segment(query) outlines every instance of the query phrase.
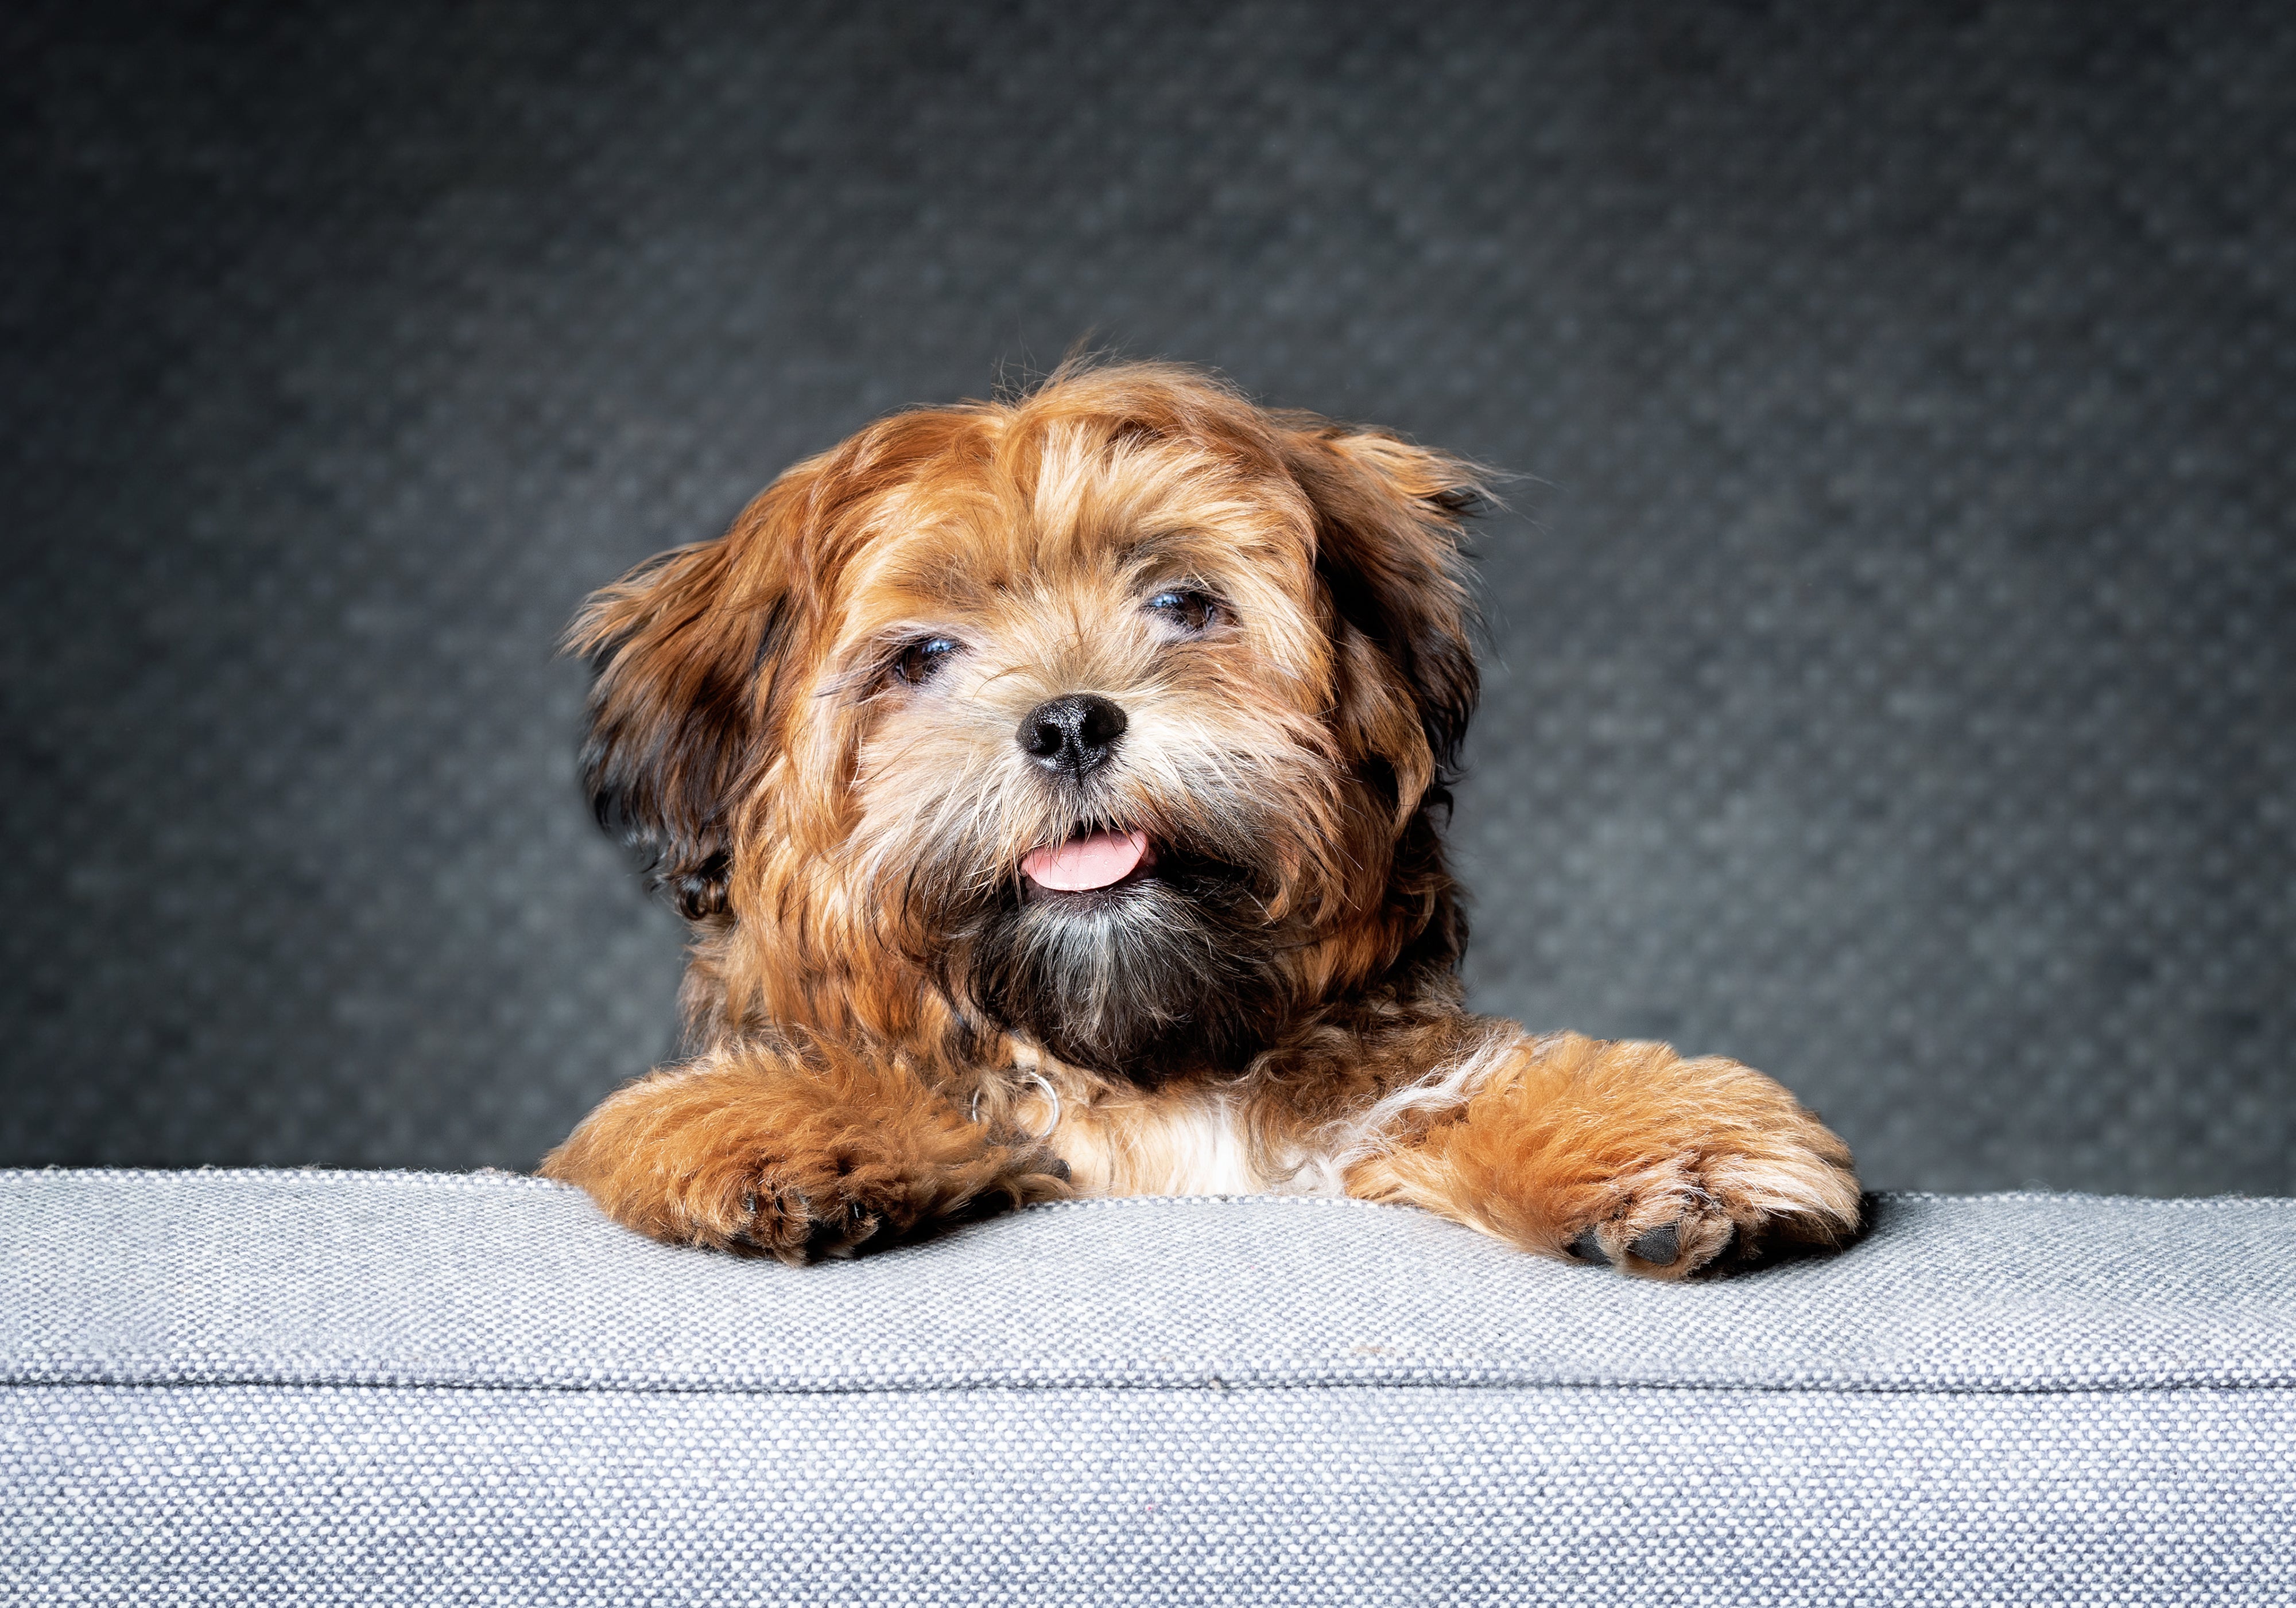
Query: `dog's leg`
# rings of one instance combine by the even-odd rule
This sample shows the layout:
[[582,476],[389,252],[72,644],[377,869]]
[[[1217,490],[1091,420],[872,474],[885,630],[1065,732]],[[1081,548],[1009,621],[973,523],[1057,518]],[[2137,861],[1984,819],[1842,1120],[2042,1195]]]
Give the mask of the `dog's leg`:
[[582,1185],[617,1221],[656,1239],[800,1261],[848,1255],[873,1237],[889,1241],[1013,1206],[1067,1194],[1064,1166],[1041,1149],[1001,1144],[906,1069],[824,1045],[801,1056],[745,1045],[650,1074],[609,1097],[542,1163],[543,1175]]
[[1494,1036],[1470,1060],[1388,1096],[1393,1120],[1357,1140],[1346,1178],[1350,1194],[1413,1202],[1532,1250],[1659,1278],[1679,1278],[1727,1256],[1751,1257],[1767,1245],[1840,1243],[1857,1228],[1860,1196],[1847,1147],[1773,1079],[1726,1058],[1684,1059],[1663,1044],[1597,1041],[1572,1033],[1533,1038],[1507,1024],[1493,1023]]

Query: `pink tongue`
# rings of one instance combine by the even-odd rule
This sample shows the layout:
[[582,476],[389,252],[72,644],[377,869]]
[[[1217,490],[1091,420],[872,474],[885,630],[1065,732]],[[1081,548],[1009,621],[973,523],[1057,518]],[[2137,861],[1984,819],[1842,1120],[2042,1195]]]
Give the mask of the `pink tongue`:
[[1137,866],[1147,852],[1147,839],[1142,832],[1103,832],[1070,840],[1054,848],[1042,848],[1030,851],[1021,863],[1023,874],[1041,886],[1053,890],[1077,891],[1106,887],[1122,879]]

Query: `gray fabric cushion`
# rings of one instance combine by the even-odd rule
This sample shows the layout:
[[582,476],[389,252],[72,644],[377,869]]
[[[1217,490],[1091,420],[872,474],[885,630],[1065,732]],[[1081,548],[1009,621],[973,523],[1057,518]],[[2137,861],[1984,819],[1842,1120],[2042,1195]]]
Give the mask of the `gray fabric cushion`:
[[653,1246],[620,1232],[574,1192],[521,1177],[305,1172],[0,1172],[0,1588],[31,1601],[1465,1602],[2270,1601],[2296,1585],[2296,1202],[2148,1202],[2074,1196],[1882,1197],[1872,1236],[1847,1254],[1718,1284],[1661,1288],[1526,1257],[1414,1211],[1342,1202],[1260,1199],[1098,1202],[1040,1208],[923,1246],[805,1271]]

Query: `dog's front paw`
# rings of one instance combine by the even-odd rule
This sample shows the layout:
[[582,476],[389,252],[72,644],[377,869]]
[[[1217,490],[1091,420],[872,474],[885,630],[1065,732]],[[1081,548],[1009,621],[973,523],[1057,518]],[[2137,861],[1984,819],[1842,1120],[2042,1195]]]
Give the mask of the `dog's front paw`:
[[1018,1153],[996,1147],[964,1161],[857,1160],[849,1156],[785,1158],[730,1173],[707,1190],[682,1192],[678,1212],[682,1231],[667,1236],[745,1254],[771,1256],[792,1265],[850,1256],[872,1242],[888,1243],[1035,1202],[1062,1198],[1069,1194],[1065,1164],[1041,1153]]
[[1545,1207],[1546,1244],[1572,1259],[1649,1277],[1674,1279],[1792,1247],[1824,1247],[1843,1243],[1858,1227],[1861,1200],[1848,1147],[1774,1080],[1722,1058],[1685,1062],[1661,1045],[1602,1045],[1574,1082],[1579,1095],[1607,1087],[1612,1102],[1554,1133],[1524,1161],[1529,1199]]
[[1520,1045],[1459,1110],[1358,1167],[1349,1185],[1356,1194],[1414,1202],[1528,1248],[1650,1278],[1678,1279],[1722,1264],[1750,1261],[1785,1246],[1842,1244],[1857,1228],[1861,1201],[1848,1148],[1774,1080],[1727,1059],[1684,1060],[1664,1045],[1557,1035]]
[[615,1220],[653,1239],[800,1262],[849,1256],[865,1245],[888,1243],[1031,1202],[1061,1198],[1070,1193],[1062,1163],[1034,1144],[1000,1144],[914,1080],[840,1060],[783,1068],[753,1058],[664,1070],[624,1088],[599,1107],[544,1163],[545,1175],[582,1185]]
[[1846,1149],[1821,1128],[1825,1144],[1767,1139],[1751,1153],[1712,1143],[1686,1143],[1681,1153],[1657,1159],[1622,1175],[1583,1180],[1564,1189],[1551,1238],[1570,1259],[1649,1277],[1673,1280],[1731,1265],[1744,1265],[1789,1247],[1830,1247],[1844,1242],[1858,1226],[1859,1195]]
[[783,1165],[769,1165],[734,1183],[739,1194],[721,1194],[711,1200],[684,1202],[676,1239],[744,1254],[771,1256],[792,1265],[849,1256],[881,1232],[902,1209],[898,1193],[880,1188],[854,1188],[832,1175],[808,1177]]

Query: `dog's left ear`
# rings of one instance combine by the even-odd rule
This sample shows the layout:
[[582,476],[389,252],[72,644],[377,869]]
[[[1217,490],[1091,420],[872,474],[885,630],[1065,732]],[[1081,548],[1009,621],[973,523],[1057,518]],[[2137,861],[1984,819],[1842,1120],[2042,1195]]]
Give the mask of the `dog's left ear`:
[[1464,521],[1487,498],[1472,464],[1382,433],[1320,423],[1289,434],[1288,467],[1316,510],[1316,567],[1332,610],[1337,677],[1335,718],[1342,739],[1358,749],[1358,760],[1383,764],[1392,771],[1398,817],[1410,815],[1431,791],[1448,780],[1480,688],[1472,638],[1475,613],[1465,581],[1461,538]]
[[601,825],[648,856],[650,878],[689,921],[723,912],[731,876],[736,812],[766,758],[765,741],[774,704],[774,671],[786,633],[784,592],[777,583],[786,505],[798,500],[786,478],[758,498],[724,537],[661,554],[590,598],[567,634],[566,647],[593,665],[588,735],[582,752],[582,776]]

